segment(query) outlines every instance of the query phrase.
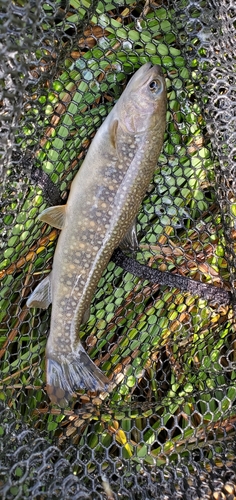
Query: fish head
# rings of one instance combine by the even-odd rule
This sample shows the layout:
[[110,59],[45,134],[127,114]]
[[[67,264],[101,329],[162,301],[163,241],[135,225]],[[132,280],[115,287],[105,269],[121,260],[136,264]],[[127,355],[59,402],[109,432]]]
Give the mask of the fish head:
[[165,123],[166,116],[167,94],[165,80],[161,67],[150,63],[146,63],[133,75],[121,97],[118,102],[119,108],[120,124],[129,134],[141,134],[149,130],[160,126],[160,124]]

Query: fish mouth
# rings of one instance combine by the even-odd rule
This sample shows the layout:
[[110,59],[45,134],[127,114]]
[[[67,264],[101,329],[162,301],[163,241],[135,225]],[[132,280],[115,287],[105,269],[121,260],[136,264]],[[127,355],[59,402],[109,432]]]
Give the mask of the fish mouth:
[[[150,72],[151,69],[152,73],[154,71],[157,76],[163,76],[163,72],[161,66],[156,64],[154,64],[150,62],[149,62],[145,64],[144,67],[147,72]],[[146,69],[145,67],[146,65]]]
[[147,84],[149,80],[157,78],[162,79],[164,75],[162,69],[160,65],[156,65],[150,62],[147,62],[137,70],[137,72],[133,74],[133,75],[129,81],[126,88],[131,87],[131,89],[133,85],[136,87],[140,86],[145,85]]
[[151,63],[152,62],[149,62],[147,63],[141,67],[143,69],[142,70],[139,77],[139,81],[142,82],[142,85],[146,85],[147,84],[149,80],[157,78],[161,79],[164,77],[162,69],[160,65],[156,65]]

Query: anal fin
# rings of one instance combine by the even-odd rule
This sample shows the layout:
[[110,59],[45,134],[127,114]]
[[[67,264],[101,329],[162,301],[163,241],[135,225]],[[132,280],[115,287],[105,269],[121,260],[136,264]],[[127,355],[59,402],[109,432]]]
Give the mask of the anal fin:
[[52,301],[51,290],[51,272],[48,276],[39,283],[28,299],[26,303],[27,307],[31,308],[32,307],[46,309],[48,308]]

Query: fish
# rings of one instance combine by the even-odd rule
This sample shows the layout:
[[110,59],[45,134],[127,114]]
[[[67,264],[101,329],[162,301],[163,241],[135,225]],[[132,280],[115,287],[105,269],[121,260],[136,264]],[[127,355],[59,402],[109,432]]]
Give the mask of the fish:
[[65,407],[80,388],[94,392],[105,392],[110,390],[110,381],[88,356],[79,337],[80,325],[88,321],[90,313],[90,305],[100,279],[114,251],[118,247],[125,249],[137,250],[136,217],[147,189],[152,179],[163,144],[166,122],[167,93],[165,79],[160,66],[146,63],[135,72],[118,100],[96,133],[83,162],[71,185],[69,196],[66,204],[47,208],[39,215],[39,219],[61,230],[54,254],[52,271],[35,289],[27,300],[27,306],[47,309],[52,302],[50,329],[46,347],[46,389],[52,403]]

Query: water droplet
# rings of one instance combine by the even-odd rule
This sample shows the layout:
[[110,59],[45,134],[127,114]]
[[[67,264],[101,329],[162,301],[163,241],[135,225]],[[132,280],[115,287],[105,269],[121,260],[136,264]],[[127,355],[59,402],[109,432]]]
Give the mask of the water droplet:
[[93,74],[92,72],[88,70],[83,70],[85,71],[82,71],[83,78],[88,81],[93,79]]
[[118,72],[122,71],[122,67],[121,64],[117,63],[113,63],[112,66],[112,67]]
[[122,42],[124,43],[122,44],[124,49],[131,50],[132,48],[132,42],[128,41],[130,40],[126,40]]
[[86,64],[84,60],[80,58],[78,59],[77,59],[75,63],[72,64],[73,67],[76,67],[80,69],[84,69],[86,66]]
[[101,37],[100,39],[99,37],[98,44],[99,46],[104,49],[108,49],[110,47],[110,43],[105,37]]

